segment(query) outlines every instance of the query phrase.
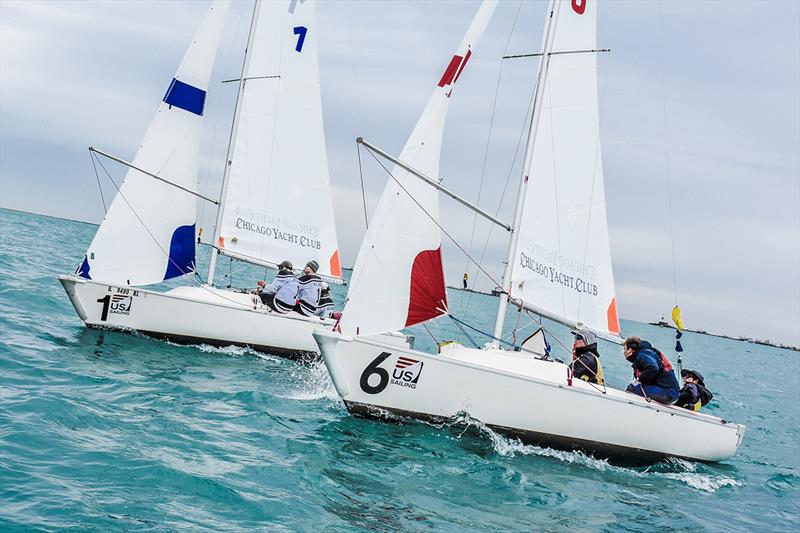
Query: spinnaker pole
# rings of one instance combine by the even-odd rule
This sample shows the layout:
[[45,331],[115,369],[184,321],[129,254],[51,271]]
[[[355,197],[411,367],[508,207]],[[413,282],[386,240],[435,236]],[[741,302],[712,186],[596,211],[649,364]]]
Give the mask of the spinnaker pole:
[[219,200],[219,204],[213,238],[211,243],[212,249],[207,280],[207,284],[213,286],[214,276],[219,248],[218,240],[220,236],[220,230],[223,218],[232,163],[232,160],[242,103],[243,90],[250,61],[252,46],[256,29],[261,0],[255,0],[246,48],[242,66],[242,71],[239,82],[232,125],[226,157],[226,161]]

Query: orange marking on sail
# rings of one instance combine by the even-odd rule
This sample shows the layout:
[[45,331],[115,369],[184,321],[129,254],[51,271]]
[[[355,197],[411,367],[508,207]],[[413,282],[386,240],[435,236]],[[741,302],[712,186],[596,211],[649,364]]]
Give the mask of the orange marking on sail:
[[617,312],[616,301],[616,297],[612,298],[612,299],[607,311],[608,329],[609,332],[619,335],[620,331],[619,321]]
[[220,249],[224,249],[225,247],[224,238],[225,237],[221,236],[219,238],[219,247]]
[[330,259],[330,269],[331,275],[338,277],[342,277],[342,271],[340,263],[338,248],[334,253]]

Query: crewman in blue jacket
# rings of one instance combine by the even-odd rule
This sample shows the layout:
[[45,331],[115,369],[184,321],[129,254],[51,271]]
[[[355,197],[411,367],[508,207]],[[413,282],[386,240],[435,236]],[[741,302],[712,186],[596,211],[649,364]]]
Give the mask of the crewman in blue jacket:
[[662,404],[671,405],[678,399],[680,387],[671,364],[664,354],[655,348],[648,342],[636,336],[626,338],[624,345],[624,355],[631,364],[634,371],[634,376],[638,383],[631,383],[625,390]]

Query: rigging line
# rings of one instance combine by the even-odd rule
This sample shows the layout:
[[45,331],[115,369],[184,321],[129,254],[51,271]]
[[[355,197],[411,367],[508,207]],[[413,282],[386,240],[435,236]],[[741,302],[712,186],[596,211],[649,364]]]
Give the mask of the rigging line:
[[129,162],[100,150],[93,147],[89,147],[89,151],[103,156],[113,161],[124,165],[139,172],[166,184],[215,204],[220,203],[213,199],[205,196],[204,196],[196,191],[185,187],[149,171],[141,168]]
[[455,239],[416,199],[408,191],[398,179],[393,176],[383,163],[370,149],[368,152],[407,195],[421,210],[440,230],[445,235],[452,241],[454,245],[472,261],[490,280],[495,281],[493,277],[480,266]]
[[512,338],[512,343],[513,341],[516,345],[516,339],[517,329],[519,328],[519,324],[521,319],[521,314],[522,309],[520,308],[517,313],[517,320],[514,327],[511,332]]
[[166,158],[161,166],[155,173],[160,174],[162,170],[166,167],[173,157],[183,145],[190,135],[202,122],[202,117],[198,116],[197,118],[193,119],[191,125],[186,132]]
[[95,157],[91,149],[89,152],[92,163],[96,177],[97,182],[101,198],[102,203],[104,208],[104,214],[108,215],[107,214],[108,210],[106,204],[100,180],[95,161]]
[[[244,77],[245,81],[249,80],[262,79],[279,79],[282,77],[279,75],[266,75],[264,76],[252,76]],[[238,78],[234,79],[221,80],[223,81],[219,82],[223,84],[235,82],[240,82],[242,78]]]
[[[479,346],[477,342],[470,336],[464,328],[459,322],[455,320],[453,316],[448,314],[449,317],[454,320],[454,322],[459,329],[469,341],[475,348],[479,348]],[[460,339],[460,334],[459,337]]]
[[[98,157],[97,161],[103,169],[108,177],[117,190],[118,194],[122,198],[133,214],[156,245],[167,258],[170,263],[181,272],[183,272],[183,268],[173,261],[169,253],[164,250],[161,245],[138,214],[122,192],[121,189],[111,177],[109,173]],[[193,272],[196,271],[196,265],[192,265],[194,266]],[[189,274],[189,272],[185,272],[184,275]]]
[[421,324],[426,331],[430,336],[433,339],[434,343],[438,345],[439,343],[438,341],[425,323],[426,322],[422,322]]
[[[601,151],[601,144],[600,125],[602,121],[602,114],[604,107],[608,90],[608,83],[607,85],[609,67],[607,66],[604,73],[602,98],[598,105],[598,132],[595,147],[595,153],[593,169],[592,183],[590,193],[589,211],[587,217],[584,252],[582,262],[585,267],[588,254],[589,240],[589,235],[591,227],[591,222],[593,210],[592,208],[596,186],[598,163]],[[576,321],[580,320],[583,298],[578,298],[578,305]],[[597,70],[597,64],[595,64],[595,70]]]
[[359,131],[364,131],[360,103],[359,82],[357,64],[354,48],[354,42],[352,29],[351,12],[351,8],[352,2],[348,2],[347,6],[348,26],[349,40],[352,62],[354,86],[354,94],[356,102],[356,108],[358,120]]
[[[360,102],[359,85],[357,66],[352,28],[351,13],[351,6],[352,2],[348,2],[347,8],[348,31],[352,65],[354,90],[353,91],[356,103],[356,113],[358,120],[359,131],[364,131]],[[365,222],[365,228],[369,230],[368,210],[362,164],[360,147],[357,143],[357,157],[358,163]]]
[[[521,326],[515,328],[517,334],[523,331],[527,328],[533,325],[541,326],[541,323],[535,320],[528,316],[529,321]],[[506,340],[514,338],[514,332],[504,336]]]
[[[503,204],[513,172],[525,132],[526,126],[529,122],[529,116],[532,111],[533,99],[529,98],[529,105],[526,113],[523,118],[523,122],[518,140],[506,180],[495,214],[497,217]],[[480,258],[480,264],[484,260],[492,234],[494,230],[494,224],[489,229]],[[469,307],[473,293],[469,293],[466,306]],[[473,286],[477,284],[477,280],[478,276],[476,274],[476,278],[473,282]]]
[[[490,120],[482,165],[480,181],[475,206],[479,205],[481,200],[492,135],[494,122],[496,114],[496,109],[502,78],[504,64],[501,60],[500,64],[492,107]],[[515,28],[522,5],[522,0],[519,0],[518,7],[508,37],[506,41],[503,54],[507,53]],[[469,245],[467,250],[472,251],[477,220],[477,213],[474,213]],[[459,314],[463,313],[464,300],[462,297],[459,307]],[[465,266],[465,273],[468,271],[469,263],[467,262]],[[475,284],[476,280],[473,280],[473,291],[476,286]]]
[[514,344],[499,338],[495,337],[491,334],[481,330],[453,316],[448,314],[449,317],[458,324],[460,324],[472,330],[493,340],[495,340],[503,344],[510,346],[516,350],[534,355],[539,359],[556,361],[565,364],[564,362],[559,359],[547,356],[543,356],[533,351]]
[[356,143],[359,174],[361,185],[362,200],[364,212],[365,224],[365,228],[369,230],[368,210],[366,197],[365,188],[362,165],[361,152],[361,147],[360,143]]
[[[550,132],[551,136],[551,150],[553,174],[554,200],[555,208],[556,236],[558,244],[558,260],[560,265],[562,258],[562,243],[560,233],[560,214],[558,184],[558,172],[556,162],[556,152],[554,128],[554,123],[552,103],[552,89],[551,84],[546,83],[548,103],[546,110],[549,111]],[[566,318],[566,286],[562,284],[560,288],[562,303],[562,316]]]
[[[205,178],[202,189],[204,195],[208,196],[208,190],[210,186],[210,182],[213,154],[215,153],[218,139],[221,109],[222,91],[216,91],[216,109],[212,127],[213,132],[211,147],[208,154],[208,161],[206,169]],[[228,49],[223,70],[224,73],[229,70],[234,53],[235,47],[232,42]],[[246,9],[241,9],[240,13],[234,33],[233,42],[240,36],[241,24],[245,17]],[[201,224],[205,217],[205,204],[201,204],[200,209],[200,214],[197,221]],[[213,231],[211,240],[213,241]]]
[[[561,55],[572,54],[587,53],[591,53],[610,52],[610,49],[588,49],[586,50],[574,50],[562,51],[550,52],[547,56]],[[505,55],[500,59],[526,58],[531,57],[540,57],[544,55],[543,53],[532,53],[528,54]]]
[[659,0],[658,4],[659,8],[659,37],[661,52],[661,68],[662,96],[664,127],[665,165],[665,170],[667,190],[667,202],[670,240],[672,264],[674,305],[678,306],[678,296],[675,249],[673,226],[670,167],[668,134],[667,111],[667,93],[665,77],[665,70],[662,2]]

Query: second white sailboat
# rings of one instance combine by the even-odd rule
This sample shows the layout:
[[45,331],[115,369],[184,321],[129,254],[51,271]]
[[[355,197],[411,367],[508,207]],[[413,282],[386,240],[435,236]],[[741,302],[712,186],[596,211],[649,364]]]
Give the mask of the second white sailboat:
[[[331,197],[320,90],[315,6],[313,1],[254,2],[236,105],[221,194],[218,201],[196,193],[200,134],[210,76],[229,2],[218,0],[212,4],[165,95],[118,192],[76,273],[59,277],[77,313],[87,326],[130,330],[180,342],[245,345],[274,354],[302,358],[319,356],[311,334],[314,328],[333,324],[333,320],[273,312],[252,294],[213,287],[217,256],[222,255],[271,269],[286,259],[300,268],[313,259],[319,266],[318,274],[335,284],[343,282]],[[196,198],[219,204],[207,282],[161,292],[140,287],[195,273]],[[389,343],[410,347],[414,338],[392,333],[380,336]]]

